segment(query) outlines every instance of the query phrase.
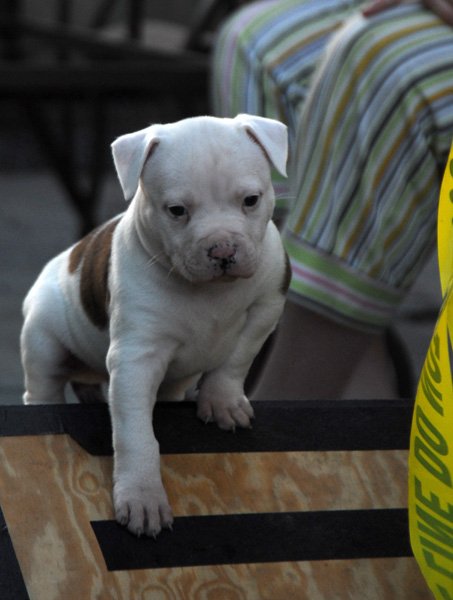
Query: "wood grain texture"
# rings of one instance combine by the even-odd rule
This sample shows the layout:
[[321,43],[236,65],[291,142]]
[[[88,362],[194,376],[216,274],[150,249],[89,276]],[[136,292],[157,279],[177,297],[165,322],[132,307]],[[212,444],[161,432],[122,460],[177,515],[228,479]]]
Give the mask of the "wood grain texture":
[[[288,600],[428,600],[430,596],[414,560],[407,558],[393,559],[236,565],[108,572],[90,524],[91,520],[112,519],[111,488],[112,458],[89,456],[66,435],[0,438],[0,501],[31,600],[143,599],[148,600]],[[170,455],[162,457],[164,481],[176,516],[253,512],[405,507],[406,503],[406,451],[383,451],[379,452],[349,452]]]
[[175,514],[184,515],[223,514],[253,512],[275,512],[309,510],[361,509],[406,507],[407,451],[355,452],[336,452],[309,452],[177,455],[162,457],[163,475]]

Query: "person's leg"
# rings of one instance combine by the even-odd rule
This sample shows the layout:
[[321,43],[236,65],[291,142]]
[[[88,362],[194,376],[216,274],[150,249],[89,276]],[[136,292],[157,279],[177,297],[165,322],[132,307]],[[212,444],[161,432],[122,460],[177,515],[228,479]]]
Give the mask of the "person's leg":
[[288,400],[336,398],[341,390],[347,385],[351,376],[351,366],[357,365],[374,337],[354,329],[337,324],[297,304],[288,301],[283,316],[270,348],[270,354],[252,392],[252,400],[274,400],[279,399]]
[[419,271],[432,246],[435,236],[436,211],[440,177],[453,135],[453,31],[429,13],[410,4],[368,20],[356,19],[335,36],[313,80],[312,88],[301,115],[292,173],[296,199],[283,236],[294,268],[287,310],[253,398],[341,397],[358,363],[373,341],[372,332],[381,332],[389,323],[398,304]]

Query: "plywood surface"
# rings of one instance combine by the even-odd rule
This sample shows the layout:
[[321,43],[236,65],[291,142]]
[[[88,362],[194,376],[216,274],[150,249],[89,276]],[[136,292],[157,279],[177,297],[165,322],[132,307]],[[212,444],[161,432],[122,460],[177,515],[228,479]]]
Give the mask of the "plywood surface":
[[[277,600],[295,599],[320,600],[428,600],[430,596],[413,558],[395,558],[227,565],[108,572],[90,521],[112,519],[111,486],[112,458],[94,457],[82,450],[67,434],[0,438],[0,501],[31,600],[151,599],[234,600],[238,599]],[[358,451],[166,455],[162,457],[163,478],[175,516],[297,511],[396,508],[406,506],[407,451]]]

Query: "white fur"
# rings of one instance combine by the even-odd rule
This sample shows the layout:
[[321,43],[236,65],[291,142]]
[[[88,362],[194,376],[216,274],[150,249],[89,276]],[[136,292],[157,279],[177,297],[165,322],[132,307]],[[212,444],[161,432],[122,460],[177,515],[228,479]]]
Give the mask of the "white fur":
[[[152,429],[152,410],[157,397],[180,399],[202,377],[198,394],[198,416],[206,421],[215,420],[223,430],[249,426],[254,412],[244,394],[243,383],[253,359],[280,317],[285,299],[281,291],[285,270],[285,257],[278,231],[270,220],[274,204],[269,161],[284,174],[287,152],[286,128],[278,122],[243,114],[234,119],[194,118],[167,125],[158,125],[117,139],[112,146],[115,164],[126,199],[134,198],[114,231],[109,278],[109,329],[103,332],[92,324],[82,307],[79,294],[80,270],[72,274],[67,271],[71,248],[48,263],[24,301],[25,322],[21,338],[26,390],[24,396],[25,403],[64,402],[64,385],[70,378],[96,382],[109,378],[109,402],[113,424],[114,462],[114,501],[117,519],[136,534],[155,535],[173,519],[160,474],[159,448]],[[64,362],[69,353],[89,368],[75,373]],[[259,196],[256,206],[247,206],[244,199]],[[176,206],[183,214],[171,214]]]

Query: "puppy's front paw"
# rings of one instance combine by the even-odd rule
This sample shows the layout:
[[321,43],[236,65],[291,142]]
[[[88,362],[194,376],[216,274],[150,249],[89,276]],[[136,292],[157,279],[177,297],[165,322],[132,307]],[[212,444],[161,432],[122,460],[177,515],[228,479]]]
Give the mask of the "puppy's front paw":
[[198,409],[197,413],[198,417],[206,423],[215,421],[221,429],[234,431],[237,426],[244,428],[251,428],[251,420],[254,416],[253,408],[245,395],[243,395],[238,398],[219,398],[209,397],[201,392],[198,399]]
[[149,536],[156,537],[162,528],[171,528],[173,521],[172,511],[170,506],[163,486],[152,486],[122,485],[120,482],[115,485],[114,492],[114,501],[116,520],[122,525],[126,526],[129,531],[135,535],[140,536],[144,534]]

